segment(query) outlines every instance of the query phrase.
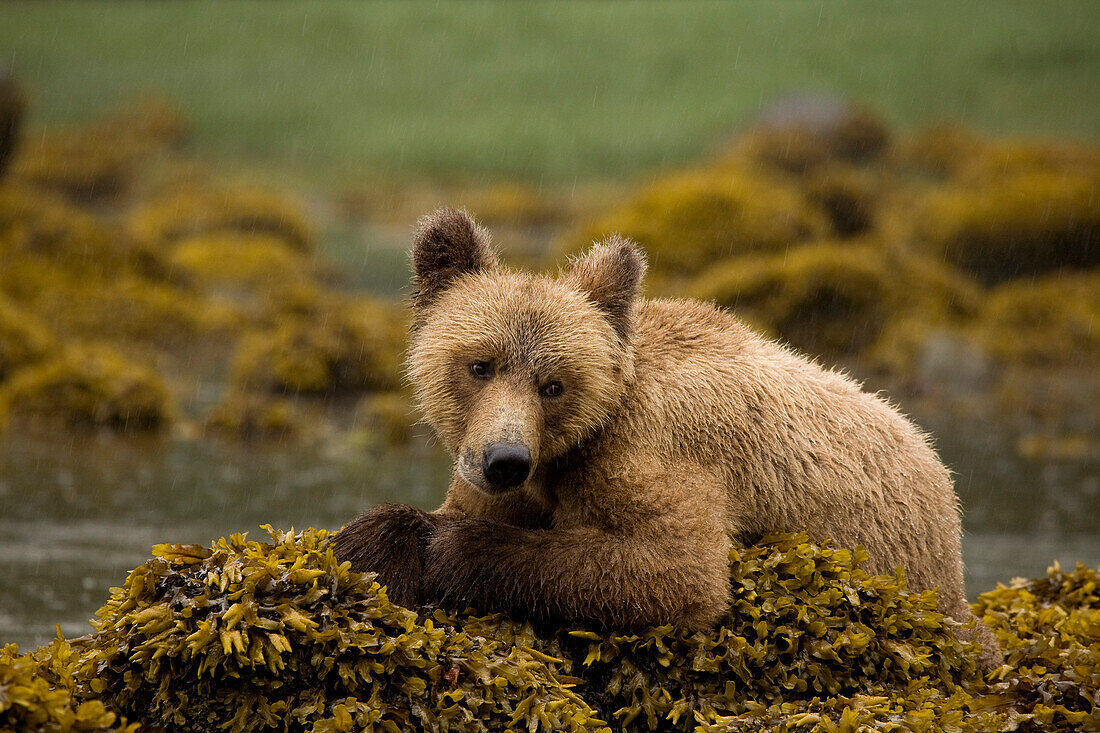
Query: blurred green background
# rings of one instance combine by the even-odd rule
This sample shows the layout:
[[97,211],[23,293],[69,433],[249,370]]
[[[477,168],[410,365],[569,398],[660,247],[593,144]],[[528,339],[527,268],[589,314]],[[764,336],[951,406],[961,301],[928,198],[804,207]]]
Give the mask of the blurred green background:
[[34,91],[33,121],[52,123],[85,120],[109,102],[146,88],[165,93],[186,109],[194,124],[195,143],[204,153],[285,165],[316,180],[361,176],[365,168],[393,176],[472,177],[505,176],[557,183],[628,176],[692,159],[710,150],[765,103],[782,93],[822,90],[871,103],[902,128],[937,121],[958,122],[996,133],[1036,133],[1094,139],[1100,134],[1100,44],[1096,43],[1100,6],[1091,0],[982,2],[866,0],[759,2],[365,2],[350,0],[311,3],[275,1],[124,2],[68,1],[1,3],[0,44],[4,59]]

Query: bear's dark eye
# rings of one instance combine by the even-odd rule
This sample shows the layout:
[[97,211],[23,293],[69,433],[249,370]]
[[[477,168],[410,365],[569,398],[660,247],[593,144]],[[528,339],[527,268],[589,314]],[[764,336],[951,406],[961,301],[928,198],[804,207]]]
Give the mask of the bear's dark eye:
[[491,378],[493,373],[492,363],[484,361],[475,361],[470,364],[469,368],[471,375],[478,379],[486,380]]
[[552,381],[542,386],[539,390],[540,396],[547,398],[552,398],[560,396],[563,391],[563,387],[561,383],[557,381]]

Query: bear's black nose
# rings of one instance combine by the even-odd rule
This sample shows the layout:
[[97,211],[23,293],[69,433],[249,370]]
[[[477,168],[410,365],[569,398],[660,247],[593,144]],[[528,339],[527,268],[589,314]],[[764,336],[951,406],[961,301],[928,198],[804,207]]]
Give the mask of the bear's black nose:
[[483,453],[482,467],[485,478],[492,485],[503,488],[513,488],[523,483],[529,475],[531,462],[530,452],[526,446],[518,443],[497,443],[486,448]]

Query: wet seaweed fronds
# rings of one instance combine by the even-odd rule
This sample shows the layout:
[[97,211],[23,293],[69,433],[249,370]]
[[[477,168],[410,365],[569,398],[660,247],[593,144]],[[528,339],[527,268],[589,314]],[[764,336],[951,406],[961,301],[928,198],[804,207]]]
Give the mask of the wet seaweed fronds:
[[666,626],[630,632],[542,627],[501,616],[395,606],[371,574],[354,574],[325,547],[330,533],[311,529],[297,534],[267,529],[271,539],[262,543],[237,535],[205,545],[158,545],[153,558],[133,571],[98,613],[92,634],[70,642],[59,639],[21,661],[42,699],[52,691],[82,707],[177,731],[340,730],[356,729],[702,731],[929,731],[937,733],[1089,730],[1100,726],[1100,599],[1100,571],[1079,567],[983,594],[975,609],[995,631],[1005,651],[1005,664],[983,679],[976,667],[976,648],[954,634],[959,625],[939,613],[935,592],[909,592],[902,576],[873,576],[859,568],[866,554],[808,541],[806,535],[773,535],[731,552],[731,608],[713,631],[691,632]]
[[62,638],[50,645],[30,654],[20,655],[15,644],[10,644],[0,648],[0,730],[22,733],[67,733],[71,731],[86,733],[136,733],[139,728],[137,723],[127,723],[97,700],[79,701],[73,695],[74,684],[72,670],[75,665],[74,652]]
[[1027,710],[1036,730],[1100,730],[1100,572],[1078,564],[1073,571],[1064,571],[1056,563],[1043,578],[1015,581],[1006,587],[1002,585],[980,596],[974,612],[993,630],[1005,652],[1005,664],[991,675],[992,692]]
[[477,731],[501,730],[519,724],[526,730],[593,730],[604,726],[571,688],[577,681],[562,671],[562,663],[546,655],[468,633],[390,603],[384,589],[367,576],[349,572],[325,547],[326,532],[281,533],[268,528],[272,541],[261,544],[238,534],[209,546],[163,545],[154,548],[154,559],[135,569],[102,609],[77,673],[82,695],[107,701],[112,709],[176,731],[225,730],[235,732],[275,729],[298,731],[447,729]]

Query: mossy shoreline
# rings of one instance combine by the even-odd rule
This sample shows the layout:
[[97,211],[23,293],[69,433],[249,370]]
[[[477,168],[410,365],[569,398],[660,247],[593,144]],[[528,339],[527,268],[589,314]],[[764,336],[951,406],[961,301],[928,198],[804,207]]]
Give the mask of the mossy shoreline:
[[901,576],[873,576],[860,569],[864,554],[812,543],[803,535],[775,535],[731,553],[732,608],[719,626],[708,633],[658,627],[634,633],[536,627],[503,616],[395,606],[370,574],[353,573],[326,548],[327,531],[279,532],[267,527],[270,539],[260,542],[236,534],[210,545],[158,545],[98,612],[90,634],[76,639],[61,638],[26,654],[9,644],[0,653],[0,729],[20,731],[215,731],[477,730],[748,731],[921,731],[1096,730],[1100,725],[1100,572],[1080,566],[1068,573],[1054,566],[1045,578],[1018,581],[983,594],[974,608],[994,630],[1005,652],[1005,664],[984,677],[977,668],[975,646],[956,637],[956,624],[937,612],[934,592],[909,593]]

